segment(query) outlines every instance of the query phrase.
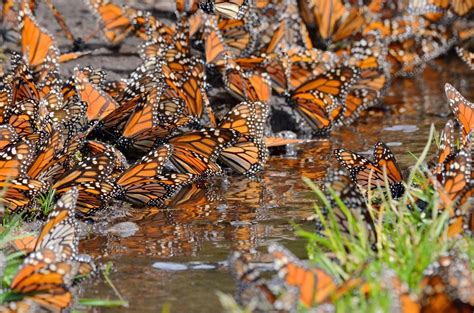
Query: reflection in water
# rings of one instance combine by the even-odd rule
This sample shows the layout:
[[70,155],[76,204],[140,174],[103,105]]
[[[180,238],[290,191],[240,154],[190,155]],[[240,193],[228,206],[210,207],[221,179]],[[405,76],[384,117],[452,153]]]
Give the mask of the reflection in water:
[[[272,241],[279,241],[294,251],[299,256],[304,257],[304,240],[296,238],[290,222],[309,227],[314,225],[305,224],[305,219],[312,214],[312,204],[315,198],[301,180],[302,175],[321,182],[328,168],[336,164],[331,151],[342,146],[355,151],[369,151],[378,140],[388,142],[403,169],[415,162],[410,152],[417,156],[425,146],[430,125],[434,123],[439,130],[443,127],[449,109],[444,93],[444,82],[450,82],[468,99],[474,99],[474,75],[456,59],[440,60],[426,71],[421,78],[396,80],[384,100],[383,110],[372,110],[355,125],[344,128],[333,134],[329,140],[320,140],[295,146],[295,155],[275,155],[269,161],[260,181],[253,181],[240,177],[218,178],[205,188],[193,186],[181,191],[179,196],[165,208],[131,209],[130,216],[113,222],[133,220],[140,229],[133,235],[126,238],[110,235],[97,235],[81,243],[85,252],[95,255],[104,255],[103,260],[112,260],[117,268],[112,278],[121,292],[131,303],[131,307],[121,312],[154,312],[159,311],[164,303],[171,303],[171,312],[221,312],[215,290],[233,293],[234,283],[225,268],[210,270],[189,270],[174,272],[152,268],[155,261],[216,263],[226,260],[231,250],[259,254]],[[91,284],[83,296],[90,297],[113,298],[113,292],[102,282]],[[108,312],[117,312],[122,310],[114,308]]]

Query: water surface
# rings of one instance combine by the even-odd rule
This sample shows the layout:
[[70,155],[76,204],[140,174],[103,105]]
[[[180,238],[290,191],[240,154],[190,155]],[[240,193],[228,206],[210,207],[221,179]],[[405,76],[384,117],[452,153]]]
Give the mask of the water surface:
[[[431,123],[440,131],[448,118],[449,109],[444,93],[444,82],[450,82],[468,99],[474,100],[474,75],[454,57],[438,60],[416,79],[395,80],[382,103],[383,110],[373,110],[353,125],[334,132],[329,139],[310,142],[296,146],[294,154],[274,156],[269,160],[260,183],[240,177],[230,177],[216,181],[213,188],[183,192],[186,199],[177,200],[167,209],[154,208],[133,210],[125,220],[135,221],[139,228],[134,234],[125,238],[114,235],[92,235],[81,243],[81,250],[99,258],[99,262],[113,261],[114,271],[111,278],[120,292],[130,303],[130,308],[101,309],[101,312],[159,312],[164,304],[170,304],[172,312],[222,312],[215,290],[229,293],[234,293],[234,283],[224,263],[232,249],[257,254],[266,251],[266,246],[275,241],[280,242],[301,257],[305,258],[304,241],[294,235],[292,223],[311,229],[312,225],[304,219],[312,214],[312,204],[315,198],[301,180],[303,175],[317,181],[324,177],[327,168],[336,165],[330,151],[341,146],[355,150],[368,152],[379,139],[389,144],[404,170],[415,162],[410,152],[418,156],[425,146]],[[82,296],[89,298],[116,299],[115,293],[102,280],[84,285]],[[190,262],[198,262],[208,266],[203,269],[189,266]],[[157,262],[174,262],[169,264],[152,265]]]

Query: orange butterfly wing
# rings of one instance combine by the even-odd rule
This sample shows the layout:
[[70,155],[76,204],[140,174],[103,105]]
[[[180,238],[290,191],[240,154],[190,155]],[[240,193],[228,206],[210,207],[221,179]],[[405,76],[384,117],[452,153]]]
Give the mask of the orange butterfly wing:
[[85,74],[81,71],[76,69],[75,74],[76,88],[81,100],[87,104],[87,109],[86,114],[89,121],[100,120],[104,118],[119,107],[116,101],[109,95],[91,83]]

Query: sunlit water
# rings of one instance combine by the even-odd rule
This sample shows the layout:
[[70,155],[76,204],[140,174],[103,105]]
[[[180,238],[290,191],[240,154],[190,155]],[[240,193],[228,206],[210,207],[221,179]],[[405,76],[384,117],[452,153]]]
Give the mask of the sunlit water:
[[[396,155],[403,169],[415,163],[413,155],[419,155],[426,143],[431,123],[440,131],[448,118],[449,109],[444,93],[444,82],[450,82],[469,99],[474,100],[474,75],[456,59],[450,58],[436,62],[416,79],[395,80],[384,101],[384,111],[376,110],[359,120],[357,124],[337,131],[327,140],[321,140],[296,146],[293,154],[282,156],[273,156],[268,163],[260,183],[240,177],[231,177],[226,180],[217,181],[211,190],[199,190],[187,195],[190,199],[182,199],[167,209],[135,210],[133,215],[122,220],[134,220],[140,228],[134,234],[125,238],[114,235],[92,235],[81,243],[81,250],[99,258],[101,264],[112,260],[114,268],[111,278],[123,297],[131,303],[129,308],[100,309],[104,312],[158,312],[166,304],[171,306],[171,312],[222,312],[215,290],[234,293],[234,283],[224,263],[231,251],[236,250],[258,254],[265,251],[270,242],[280,242],[301,257],[305,258],[304,241],[295,236],[292,224],[298,224],[310,230],[313,225],[305,220],[312,212],[314,197],[302,181],[302,175],[318,180],[324,177],[326,169],[335,165],[331,150],[342,146],[358,151],[369,151],[378,140],[384,140]],[[108,299],[116,299],[114,292],[103,280],[87,283],[83,288],[82,297]],[[197,269],[196,263],[206,265],[204,269]],[[154,262],[175,262],[163,264]]]

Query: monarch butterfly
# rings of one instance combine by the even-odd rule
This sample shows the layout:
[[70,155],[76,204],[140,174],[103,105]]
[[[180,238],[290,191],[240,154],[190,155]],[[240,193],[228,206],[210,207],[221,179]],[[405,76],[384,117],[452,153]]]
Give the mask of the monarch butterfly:
[[422,292],[420,299],[422,312],[471,312],[474,308],[474,285],[472,279],[472,271],[468,261],[456,255],[442,256],[435,262],[429,266],[420,285]]
[[143,46],[140,53],[144,60],[152,60],[157,59],[160,63],[160,70],[162,75],[173,80],[177,83],[185,79],[189,74],[196,76],[203,75],[204,68],[201,60],[189,54],[188,44],[181,41],[181,45],[170,45],[165,49],[160,42],[156,43],[150,42]]
[[[74,75],[64,82],[61,86],[61,92],[64,103],[67,104],[70,102],[78,102],[78,95],[75,84],[75,80]],[[104,85],[105,77],[105,72],[101,71],[102,70],[97,70],[89,66],[87,66],[80,69],[82,75],[84,75],[87,80],[95,85],[100,86]]]
[[46,183],[51,183],[61,175],[64,171],[63,163],[68,155],[61,154],[60,150],[64,142],[64,138],[59,130],[55,129],[50,123],[45,135],[48,141],[44,141],[44,145],[41,146],[32,163],[28,166],[27,175],[32,178],[42,181]]
[[[36,252],[31,253],[25,260],[19,271],[14,278],[11,285],[12,291],[22,297],[22,300],[9,303],[7,308],[1,306],[2,312],[13,312],[34,311],[40,308],[53,312],[58,312],[69,306],[72,300],[72,295],[69,290],[75,275],[79,274],[83,277],[91,274],[91,270],[95,270],[95,264],[89,262],[90,256],[79,258],[73,261],[69,260],[61,260],[56,251],[46,248]],[[48,283],[43,282],[48,281]]]
[[173,42],[168,45],[164,45],[162,40],[150,41],[145,44],[140,50],[141,59],[147,60],[159,59],[161,72],[167,78],[171,77],[176,81],[181,81],[187,72],[197,72],[192,75],[199,75],[203,70],[203,66],[200,59],[190,55],[190,27],[189,18],[185,14],[178,17],[173,36]]
[[83,214],[89,214],[93,211],[106,206],[113,196],[114,186],[110,179],[115,163],[113,151],[108,150],[102,154],[86,157],[75,165],[72,169],[63,174],[54,184],[51,188],[57,191],[58,194],[62,194],[73,187],[77,188],[79,192],[76,209]]
[[344,168],[349,172],[351,180],[364,192],[375,189],[379,186],[384,186],[384,172],[386,171],[389,186],[391,193],[394,198],[398,198],[404,193],[403,178],[402,174],[394,155],[388,147],[383,142],[379,142],[375,145],[374,152],[374,162],[370,161],[362,156],[349,150],[343,149],[338,149],[334,151],[335,157]]
[[463,142],[474,126],[474,104],[470,102],[461,95],[453,86],[446,82],[445,87],[445,92],[449,102],[450,107],[454,114],[458,123],[459,123],[462,129],[463,135]]
[[230,19],[226,19],[222,18],[217,22],[217,28],[221,34],[224,45],[232,54],[234,56],[246,56],[250,54],[254,51],[257,40],[256,36],[257,36],[256,32],[252,28],[252,23],[245,18],[241,20]]
[[343,4],[340,0],[324,0],[322,1],[309,1],[310,13],[302,13],[302,16],[306,23],[311,26],[314,22],[317,27],[319,35],[322,40],[327,43],[334,43],[347,38],[353,34],[359,31],[366,21],[357,8],[353,8],[347,11]]
[[[272,82],[272,86],[277,93],[281,94],[290,89],[296,89],[304,83],[330,69],[335,65],[335,56],[333,53],[315,49],[310,50],[306,50],[298,48],[292,48],[286,52],[268,55],[261,63],[261,68],[268,73]],[[241,64],[240,59],[238,64]]]
[[180,82],[177,82],[170,79],[164,79],[168,87],[173,90],[177,97],[181,99],[185,102],[186,106],[185,112],[192,118],[200,119],[204,113],[205,109],[209,107],[208,99],[206,94],[203,89],[205,86],[205,79],[204,72],[200,72],[199,76],[191,75]]
[[338,286],[333,278],[323,270],[318,268],[310,268],[296,257],[288,250],[277,244],[271,244],[268,249],[273,259],[275,269],[278,271],[278,275],[290,286],[294,286],[299,289],[299,300],[307,307],[311,307],[316,304],[320,304],[328,301],[331,296],[337,293],[343,293],[361,284],[359,279],[350,280],[343,284]]
[[143,152],[147,152],[154,146],[157,141],[162,141],[173,133],[177,128],[185,125],[190,122],[190,118],[181,114],[184,108],[183,101],[178,98],[171,98],[165,99],[166,95],[162,95],[156,86],[148,92],[145,103],[139,103],[129,117],[123,128],[120,136],[116,141],[117,145],[121,148],[128,150]]
[[368,70],[363,70],[358,81],[351,87],[344,103],[344,117],[343,121],[346,125],[352,123],[359,115],[362,111],[377,104],[389,84],[386,74],[380,69],[370,69]]
[[[143,98],[145,94],[159,82],[158,78],[155,72],[158,71],[157,67],[156,60],[151,61],[145,61],[134,71],[130,74],[128,79],[124,80],[122,83],[118,82],[117,86],[122,86],[121,90],[117,90],[115,95],[111,94],[117,102],[122,105],[126,105],[129,101],[135,101],[138,99]],[[106,92],[110,93],[110,89]],[[104,87],[104,89],[108,87]]]
[[[325,188],[331,188],[335,195],[340,198],[349,209],[359,209],[365,207],[365,201],[363,196],[355,186],[350,179],[344,172],[340,170],[334,171],[329,171],[326,176],[324,183]],[[337,207],[337,203],[333,203],[333,207]],[[331,199],[332,195],[328,198]]]
[[[89,0],[88,3],[91,9],[99,16],[106,40],[113,45],[118,45],[125,40],[126,37],[135,29],[133,25],[135,19],[144,16],[144,13],[135,9],[126,7],[121,7],[107,0]],[[144,29],[140,32],[137,32],[137,35],[147,40],[147,36]]]
[[12,108],[5,116],[9,124],[14,128],[18,135],[22,137],[28,138],[30,141],[35,142],[39,139],[40,127],[42,126],[37,123],[38,119],[38,102],[31,99],[28,99],[16,104],[16,107]]
[[437,175],[441,174],[445,170],[445,166],[450,163],[447,162],[452,161],[455,156],[456,152],[454,132],[454,120],[448,120],[442,133],[440,139],[440,143],[437,154],[434,161],[434,167],[432,168],[432,172]]
[[86,140],[81,150],[81,153],[86,156],[97,155],[103,154],[107,151],[111,151],[114,156],[115,163],[114,168],[111,175],[114,177],[119,174],[123,173],[128,166],[128,162],[126,158],[121,151],[109,144],[100,141],[94,140]]
[[450,10],[456,14],[456,15],[461,16],[461,17],[466,16],[471,13],[471,12],[474,8],[474,2],[471,0],[451,0],[450,6]]
[[40,119],[43,123],[47,120],[50,120],[51,122],[69,126],[74,128],[74,124],[80,121],[86,112],[86,107],[84,102],[78,101],[72,101],[72,99],[68,99],[68,101],[63,101],[63,94],[54,87],[43,99],[41,99],[38,105],[38,110]]
[[423,28],[426,24],[422,18],[414,18],[412,17],[408,18],[404,16],[388,19],[383,19],[378,21],[374,21],[365,25],[362,32],[363,34],[367,34],[374,31],[378,32],[385,41],[389,43],[406,40],[416,35],[415,30]]
[[162,147],[153,150],[148,153],[139,160],[132,165],[127,168],[117,179],[116,183],[121,186],[130,185],[141,181],[142,180],[155,177],[161,174],[165,163],[168,160],[171,153],[171,147],[167,145],[163,145]]
[[[77,223],[75,219],[75,208],[78,195],[78,190],[74,188],[63,194],[61,198],[57,201],[53,211],[48,215],[48,220],[41,229],[40,233],[36,239],[36,243],[34,247],[34,251],[39,251],[43,249],[50,249],[56,251],[62,250],[62,253],[67,253],[62,255],[63,258],[69,258],[76,254],[77,254],[78,244]],[[66,246],[69,249],[65,249]]]
[[0,181],[5,181],[9,179],[14,179],[24,175],[26,172],[28,166],[31,162],[33,157],[34,149],[34,145],[25,139],[20,141],[14,141],[10,143],[0,151]]
[[208,14],[216,14],[229,19],[234,19],[241,20],[247,12],[249,7],[247,0],[230,0],[232,1],[226,0],[201,0],[199,3],[199,8]]
[[151,178],[143,179],[127,186],[122,186],[122,193],[117,196],[122,197],[129,202],[136,205],[140,205],[159,206],[163,204],[166,199],[170,197],[180,188],[185,185],[192,183],[196,178],[194,174],[168,173]]
[[[22,265],[12,280],[10,287],[12,291],[22,296],[22,301],[28,300],[40,306],[53,311],[58,311],[68,306],[72,299],[70,288],[76,275],[90,275],[95,271],[96,267],[92,259],[88,256],[83,255],[77,256],[78,243],[77,232],[77,227],[74,215],[76,202],[78,194],[76,189],[72,189],[63,195],[58,201],[53,211],[35,241],[33,251],[27,256]],[[23,302],[18,302],[19,307]]]
[[180,12],[194,13],[197,11],[199,2],[196,0],[176,0],[176,10]]
[[392,75],[399,76],[408,76],[413,75],[419,72],[424,66],[423,60],[417,51],[417,40],[414,38],[410,38],[400,41],[396,41],[389,43],[387,59],[390,64],[390,71]]
[[474,70],[474,53],[465,48],[461,47],[456,47],[456,51],[458,55],[468,66],[471,70]]
[[345,100],[344,123],[349,124],[353,122],[364,109],[375,105],[388,85],[388,78],[389,74],[385,72],[385,60],[387,53],[387,47],[382,41],[378,33],[371,32],[363,36],[361,40],[354,42],[350,49],[350,55],[349,64],[357,67],[360,71],[360,77],[350,88],[350,90]]
[[170,157],[171,163],[181,172],[199,175],[216,174],[222,172],[216,161],[223,149],[232,145],[240,136],[237,132],[231,129],[215,129],[211,128],[198,131],[194,131],[173,137],[168,142],[172,148],[172,153]]
[[[14,68],[14,76],[10,83],[10,87],[5,87],[11,89],[11,99],[7,99],[10,106],[12,105],[28,99],[39,100],[40,98],[40,94],[36,86],[34,78],[28,66],[20,59],[13,64]],[[7,90],[7,97],[10,92]]]
[[[60,54],[55,38],[45,29],[40,26],[35,19],[28,6],[21,5],[21,8],[19,12],[21,41],[22,52],[27,62],[32,68],[35,73],[41,78],[47,75],[49,71],[57,70],[57,62],[62,63],[70,61],[91,53],[92,52],[72,52],[64,54]],[[63,21],[59,23],[63,29],[67,29],[66,34],[73,41],[75,40],[60,16],[58,11],[52,6],[54,15],[58,21]],[[47,2],[48,5],[53,3]]]
[[38,25],[27,6],[24,6],[19,12],[21,36],[21,41],[22,53],[26,58],[27,63],[33,68],[38,69],[49,58],[53,60],[58,60],[59,55],[54,38],[48,31]]
[[18,140],[18,136],[14,129],[11,125],[7,124],[2,124],[4,125],[0,125],[0,151],[2,151],[9,145]]
[[100,120],[102,119],[119,107],[119,106],[115,100],[98,87],[92,84],[86,74],[82,73],[84,72],[77,68],[74,71],[74,78],[76,86],[76,90],[81,100],[85,102],[87,106],[86,114],[88,121]]
[[250,263],[248,257],[238,252],[234,252],[229,259],[229,265],[231,272],[238,284],[237,301],[244,306],[250,303],[256,303],[257,307],[256,309],[264,311],[272,311],[274,310],[290,312],[296,308],[298,301],[298,294],[296,288],[286,288],[289,290],[278,290],[280,294],[276,293],[274,289],[262,276],[258,268]]
[[[325,193],[331,202],[331,207],[323,208],[323,213],[326,219],[330,221],[330,216],[335,218],[337,224],[340,232],[352,236],[365,234],[371,243],[375,243],[377,238],[374,222],[367,208],[366,200],[357,187],[345,173],[341,170],[328,172],[324,181]],[[355,232],[350,228],[349,223],[350,223],[348,215],[340,208],[332,192],[342,201],[350,211],[351,215],[360,221],[360,225],[364,228],[365,232]],[[318,217],[315,219],[316,225],[316,230],[320,235],[324,236],[324,225]]]
[[415,0],[410,2],[408,6],[408,12],[413,13],[411,14],[421,15],[425,18],[432,22],[436,22],[440,20],[444,15],[448,9],[449,1],[445,0]]
[[143,91],[145,92],[135,95],[132,99],[126,100],[128,101],[119,100],[122,96],[127,97],[125,93],[121,95],[114,98],[118,104],[124,103],[112,111],[99,122],[94,131],[99,138],[111,140],[116,140],[119,132],[122,129],[136,109],[142,108],[147,100],[149,96],[147,95],[148,91]]
[[217,26],[217,20],[214,18],[209,18],[205,24],[205,39],[204,48],[206,64],[209,65],[218,65],[222,66],[225,55],[227,51],[222,35]]
[[13,98],[12,89],[9,84],[4,84],[4,85],[0,87],[0,122],[4,124],[4,113],[11,109],[10,108],[13,102]]
[[339,123],[343,114],[343,102],[349,89],[359,75],[359,71],[355,68],[346,66],[343,66],[330,70],[314,78],[307,81],[294,90],[289,93],[288,100],[298,113],[302,115],[305,120],[317,134],[325,134],[335,125]]
[[242,136],[232,145],[223,149],[219,156],[219,160],[239,173],[246,175],[251,176],[261,170],[268,158],[268,151],[263,140],[263,133],[265,125],[265,121],[269,111],[268,105],[262,102],[242,102],[230,111],[222,120],[219,125],[219,129],[231,129],[239,132]]
[[444,53],[454,45],[453,34],[451,30],[447,26],[441,25],[432,24],[425,27],[421,30],[419,35],[421,39],[416,50],[423,62],[427,62],[435,58]]
[[297,46],[309,50],[313,50],[313,43],[307,28],[301,18],[297,13],[298,10],[294,4],[288,4],[286,8],[288,19],[281,19],[277,25],[266,29],[267,34],[261,34],[261,36],[268,36],[270,39],[262,38],[261,40],[268,43],[263,46],[260,51],[266,54],[277,53],[291,49]]
[[269,102],[271,97],[271,83],[270,78],[266,73],[252,72],[242,72],[236,64],[229,60],[226,65],[224,76],[224,82],[227,90],[234,96],[240,100],[245,101],[256,101]]
[[347,50],[349,54],[349,61],[348,61],[350,65],[356,66],[362,70],[375,69],[384,67],[384,61],[386,57],[387,51],[387,45],[383,41],[379,33],[372,31],[361,36],[360,39],[353,42],[348,49],[342,50],[337,52],[338,54],[345,53]]
[[466,195],[471,193],[472,186],[470,186],[472,161],[471,156],[471,139],[469,135],[467,145],[457,153],[456,157],[448,163],[446,170],[442,172],[441,186],[435,183],[435,189],[439,192],[440,200],[439,208],[449,210],[450,222],[448,229],[448,236],[453,236],[463,231],[465,215],[469,215],[469,211],[465,214],[462,210],[462,206],[464,203],[459,202],[467,200]]
[[67,287],[71,285],[74,274],[73,271],[73,264],[62,258],[61,255],[51,249],[45,248],[32,253],[27,257],[15,276],[12,281],[10,287],[13,292],[20,294],[43,307],[54,311],[58,311],[68,306],[72,300],[72,296]]

